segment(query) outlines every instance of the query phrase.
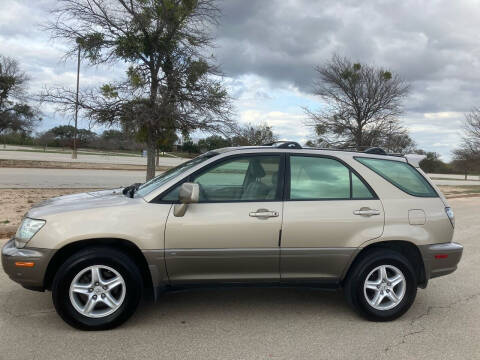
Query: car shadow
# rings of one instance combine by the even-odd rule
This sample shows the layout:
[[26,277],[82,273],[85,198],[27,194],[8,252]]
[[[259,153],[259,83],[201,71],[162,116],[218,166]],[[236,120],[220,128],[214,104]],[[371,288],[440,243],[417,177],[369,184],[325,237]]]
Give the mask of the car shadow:
[[[143,299],[137,310],[130,320],[119,329],[139,329],[158,328],[196,323],[210,324],[221,323],[228,321],[240,322],[251,321],[268,321],[278,319],[295,321],[303,319],[320,318],[334,315],[339,320],[351,321],[356,318],[360,319],[351,309],[345,300],[341,290],[330,291],[311,288],[273,288],[267,287],[255,288],[249,287],[229,288],[207,288],[169,291],[161,294],[156,302],[152,300]],[[16,322],[19,318],[30,320],[29,325],[39,329],[57,331],[62,328],[66,330],[73,330],[55,313],[50,292],[39,293],[30,291],[20,287],[16,287],[6,293],[0,294],[1,305],[0,320],[12,321]]]
[[143,300],[139,308],[127,326],[136,326],[156,322],[160,319],[167,322],[182,323],[187,323],[188,319],[192,319],[205,321],[218,319],[227,316],[233,320],[245,320],[246,318],[267,319],[272,317],[298,315],[309,317],[318,316],[323,313],[328,314],[337,313],[339,317],[351,318],[356,316],[346,302],[342,290],[323,290],[312,288],[272,288],[266,287],[258,288],[209,288],[178,290],[166,292],[160,295],[157,301],[149,300]]

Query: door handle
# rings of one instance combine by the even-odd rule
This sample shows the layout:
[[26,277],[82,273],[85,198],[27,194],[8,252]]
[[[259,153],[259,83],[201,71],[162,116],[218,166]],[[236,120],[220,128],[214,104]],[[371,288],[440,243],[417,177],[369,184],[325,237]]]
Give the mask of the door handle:
[[251,217],[263,218],[278,217],[279,215],[280,214],[276,211],[271,211],[267,209],[258,209],[258,210],[254,212],[250,212],[249,215]]
[[356,215],[365,216],[369,216],[380,215],[381,212],[379,210],[367,208],[361,208],[361,209],[353,211],[353,214]]

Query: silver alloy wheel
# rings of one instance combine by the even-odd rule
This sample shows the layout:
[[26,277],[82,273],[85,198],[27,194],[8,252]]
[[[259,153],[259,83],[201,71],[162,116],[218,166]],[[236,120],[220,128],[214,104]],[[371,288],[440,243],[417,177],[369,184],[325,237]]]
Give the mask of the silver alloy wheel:
[[70,300],[74,308],[81,314],[87,317],[94,318],[101,318],[110,315],[120,308],[125,298],[126,290],[125,281],[118,271],[110,267],[103,265],[95,265],[86,268],[79,272],[74,278],[71,283],[69,292]]
[[397,267],[390,265],[382,265],[373,269],[368,275],[364,283],[364,295],[369,305],[378,310],[389,310],[397,306],[402,300],[406,291],[406,280],[402,272]]

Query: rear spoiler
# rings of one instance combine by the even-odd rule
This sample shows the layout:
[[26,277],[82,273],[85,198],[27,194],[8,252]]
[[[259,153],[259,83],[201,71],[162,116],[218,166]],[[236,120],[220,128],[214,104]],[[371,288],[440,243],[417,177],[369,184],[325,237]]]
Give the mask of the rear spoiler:
[[427,157],[425,156],[427,155],[412,154],[408,154],[404,156],[406,159],[408,163],[417,168],[421,167],[420,166],[420,162]]

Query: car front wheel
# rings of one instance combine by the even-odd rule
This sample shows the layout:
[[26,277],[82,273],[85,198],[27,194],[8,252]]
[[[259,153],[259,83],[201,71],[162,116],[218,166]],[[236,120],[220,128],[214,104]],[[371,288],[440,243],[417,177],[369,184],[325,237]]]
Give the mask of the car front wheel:
[[71,326],[84,330],[104,330],[113,328],[125,322],[134,312],[141,298],[142,290],[142,278],[137,267],[131,259],[123,253],[114,249],[97,247],[85,249],[71,256],[58,270],[52,285],[52,294],[54,305],[59,315]]

